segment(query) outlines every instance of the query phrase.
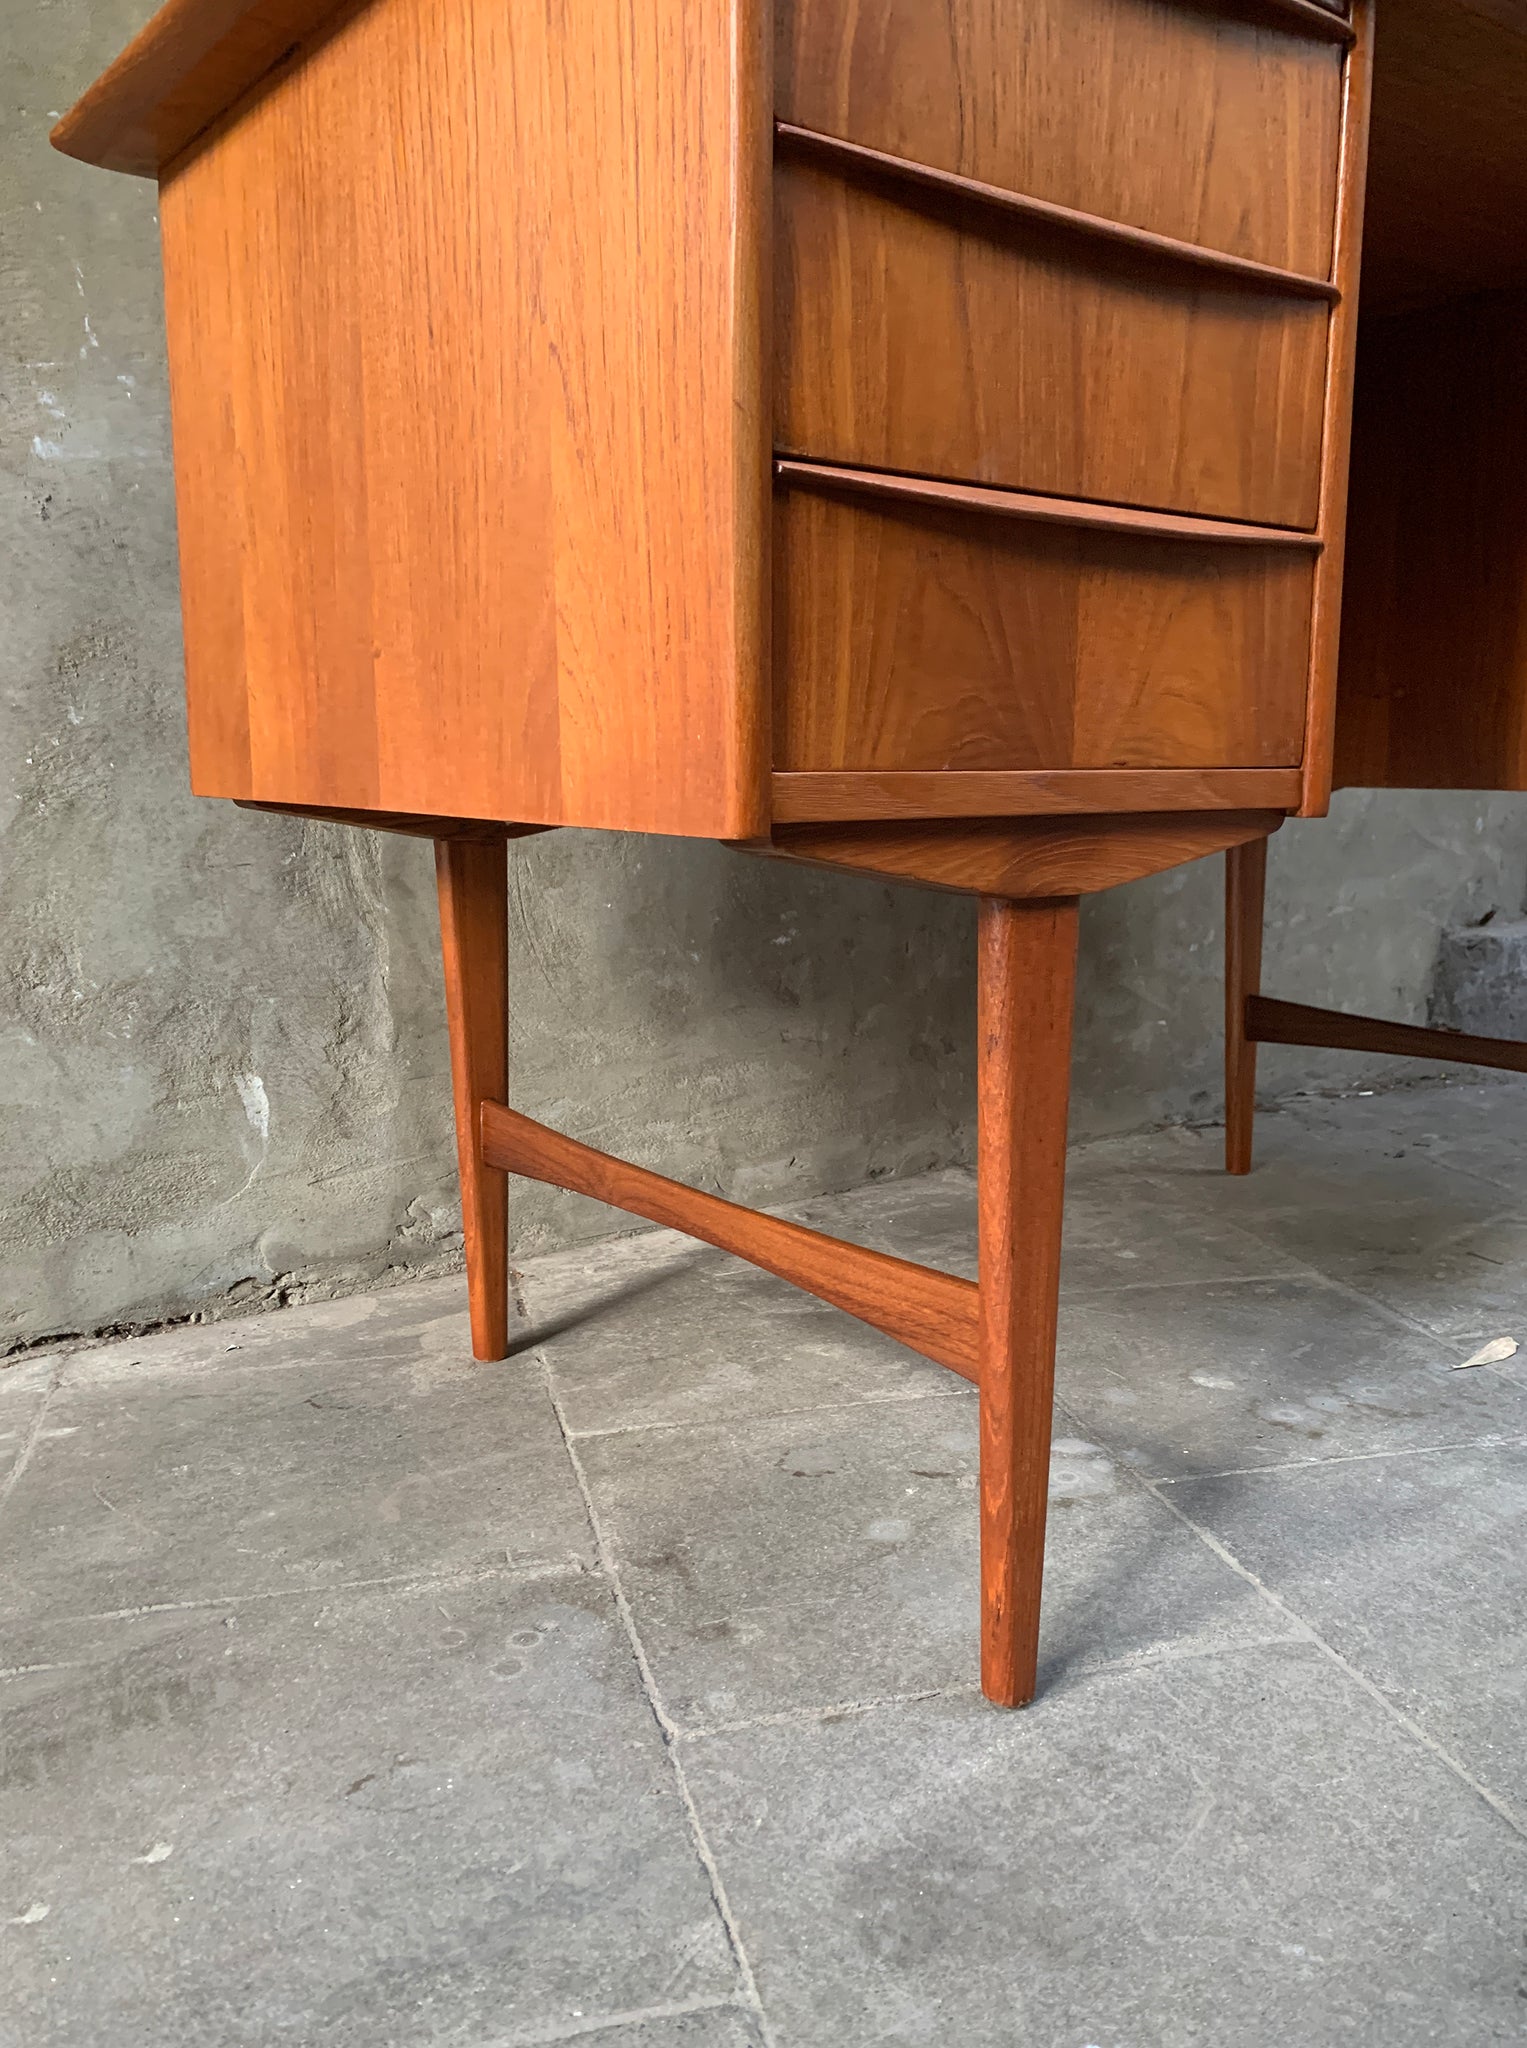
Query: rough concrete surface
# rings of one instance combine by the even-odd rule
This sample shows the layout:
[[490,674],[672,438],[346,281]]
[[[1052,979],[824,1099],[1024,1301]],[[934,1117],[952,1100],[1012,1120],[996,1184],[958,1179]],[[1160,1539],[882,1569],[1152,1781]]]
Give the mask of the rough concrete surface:
[[[48,124],[149,13],[148,0],[0,0],[5,119],[0,126],[0,1351],[64,1334],[329,1295],[460,1258],[430,853],[423,845],[242,813],[187,793],[167,411],[153,187],[86,169],[48,150]],[[648,1163],[746,1198],[771,1199],[961,1163],[970,1153],[972,914],[960,899],[778,868],[707,845],[559,833],[513,851],[514,1094],[521,1105]],[[1284,994],[1422,1017],[1441,926],[1522,908],[1527,808],[1506,798],[1348,796],[1328,821],[1288,827],[1274,844],[1268,980]],[[1076,1077],[1076,1129],[1094,1133],[1212,1112],[1219,1099],[1220,872],[1215,861],[1093,901],[1085,916]],[[613,1219],[580,1199],[519,1187],[513,1208],[520,1251],[607,1234]],[[1263,1069],[1269,1093],[1394,1066],[1275,1050]]]
[[1444,931],[1439,949],[1432,996],[1432,1022],[1444,1028],[1493,1037],[1527,1040],[1527,918],[1492,918],[1487,921]]
[[[1456,1371],[1482,1335],[1527,1334],[1527,1265],[1459,1264],[1453,1247],[1521,1228],[1527,1087],[1498,1082],[1308,1103],[1262,1120],[1258,1172],[1226,1182],[1214,1131],[1100,1140],[1073,1151],[1039,1701],[1022,1715],[986,1707],[976,1692],[975,1394],[960,1381],[752,1270],[664,1233],[545,1254],[523,1265],[516,1356],[497,1368],[470,1363],[462,1282],[434,1279],[266,1316],[31,1357],[0,1376],[0,2048],[424,2048],[894,2048],[1502,2048],[1523,2038],[1527,1732],[1520,1617],[1527,1586],[1527,1357]],[[969,1268],[975,1213],[970,1175],[953,1170],[800,1205],[793,1213],[895,1251]],[[1405,1252],[1404,1304],[1375,1247]]]

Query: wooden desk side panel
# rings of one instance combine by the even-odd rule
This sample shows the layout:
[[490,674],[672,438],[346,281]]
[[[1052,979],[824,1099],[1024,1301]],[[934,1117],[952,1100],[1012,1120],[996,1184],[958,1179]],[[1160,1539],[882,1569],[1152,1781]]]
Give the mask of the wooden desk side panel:
[[1527,291],[1470,298],[1442,308],[1364,324],[1359,344],[1347,569],[1336,734],[1336,780],[1340,785],[1513,790],[1527,788],[1527,378]]
[[162,203],[194,785],[201,793],[286,802],[720,836],[757,831],[766,818],[767,425],[761,358],[769,145],[768,50],[760,0],[679,11],[656,0],[613,10],[569,0],[505,9],[492,0],[372,0],[258,86],[165,174]]

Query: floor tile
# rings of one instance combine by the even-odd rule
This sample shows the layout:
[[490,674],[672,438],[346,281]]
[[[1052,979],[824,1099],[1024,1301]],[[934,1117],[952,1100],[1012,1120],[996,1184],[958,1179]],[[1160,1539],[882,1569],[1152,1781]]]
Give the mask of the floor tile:
[[1456,1226],[1450,1218],[1439,1218],[1436,1229],[1422,1228],[1382,1251],[1373,1251],[1359,1260],[1342,1261],[1341,1275],[1367,1297],[1435,1333],[1453,1359],[1463,1360],[1488,1339],[1508,1335],[1527,1347],[1527,1216],[1497,1216]]
[[0,1488],[4,1488],[33,1436],[52,1380],[61,1362],[51,1357],[20,1361],[8,1367],[0,1365]]
[[[638,1432],[583,1441],[579,1452],[666,1706],[680,1724],[693,1727],[844,1701],[976,1684],[978,1664],[978,1556],[975,1399],[969,1394],[952,1400],[876,1404],[692,1430]],[[1045,1683],[1072,1664],[1210,1642],[1258,1640],[1283,1630],[1262,1602],[1089,1443],[1062,1435],[1055,1445],[1041,1659]]]
[[1424,1158],[1503,1189],[1515,1202],[1527,1199],[1527,1085],[1520,1076],[1385,1090],[1339,1100],[1301,1099],[1287,1106],[1289,1121],[1310,1131],[1312,1144],[1323,1138],[1371,1148],[1392,1159]]
[[1074,1298],[1142,1286],[1202,1285],[1217,1281],[1297,1273],[1300,1264],[1292,1255],[1228,1217],[1184,1215],[1168,1172],[1144,1169],[1094,1187],[1082,1181],[1073,1193],[1068,1189],[1062,1270],[1062,1296]]
[[952,1376],[857,1320],[738,1260],[664,1232],[626,1242],[615,1258],[587,1252],[526,1284],[534,1335],[543,1343],[569,1427],[575,1434],[650,1425],[706,1422],[946,1389]]
[[609,1594],[587,1576],[550,1581],[478,1580],[292,1599],[245,1608],[71,1626],[54,1637],[55,1667],[0,1684],[0,1839],[5,1845],[0,1921],[0,2044],[17,2048],[170,2048],[320,2041],[333,2048],[414,2048],[425,2041],[469,2048],[537,2029],[573,2029],[581,2016],[729,1997],[736,1988],[732,1960]]
[[577,2034],[536,2030],[483,2044],[481,2048],[542,2048],[542,2043],[583,2043],[588,2048],[761,2048],[761,2037],[750,2014],[740,2009],[672,2015],[658,2014],[608,2025],[581,2025]]
[[685,1746],[687,1769],[781,2048],[1042,2044],[1047,2048],[1421,2048],[1422,2043],[1508,2044],[1521,2040],[1527,1845],[1315,1650],[1279,1647],[1079,1677],[1021,1716],[954,1700],[703,1738]]
[[1527,1446],[1517,1444],[1177,1484],[1171,1496],[1432,1735],[1445,1744],[1472,1773],[1527,1819],[1527,1521]]
[[590,1541],[584,1509],[539,1370],[531,1361],[481,1368],[454,1346],[432,1352],[409,1335],[394,1348],[372,1344],[369,1322],[341,1348],[310,1339],[294,1359],[230,1355],[219,1336],[217,1356],[167,1371],[97,1354],[81,1362],[83,1385],[68,1380],[49,1406],[46,1433],[6,1507],[5,1542],[13,1565],[0,1581],[0,1630],[26,1617],[114,1612],[159,1603],[321,1587],[330,1582],[589,1557]]
[[1389,1161],[1366,1146],[1335,1145],[1323,1131],[1295,1142],[1280,1122],[1277,1152],[1261,1160],[1249,1176],[1192,1177],[1168,1183],[1169,1199],[1181,1205],[1180,1226],[1204,1208],[1250,1232],[1276,1253],[1342,1278],[1394,1253],[1412,1257],[1505,1213],[1509,1206],[1499,1190],[1423,1157]]
[[1148,1476],[1176,1476],[1468,1442],[1505,1435],[1527,1438],[1527,1388],[1488,1370],[1453,1371],[1458,1347],[1417,1335],[1334,1286],[1312,1276],[1301,1279],[1139,1290],[1092,1297],[1063,1312],[1056,1383],[1066,1409],[1084,1429]]
[[[1257,1172],[1227,1180],[1220,1131],[1167,1129],[1073,1151],[1039,1701],[1015,1716],[977,1698],[975,1395],[959,1381],[793,1290],[666,1232],[527,1261],[511,1362],[473,1367],[460,1278],[63,1352],[0,1372],[0,2048],[265,2048],[280,2043],[395,2048],[762,2048],[582,1502],[581,1468],[766,2002],[774,2048],[930,2043],[957,2048],[1392,2048],[1521,2038],[1527,1679],[1519,1620],[1527,1593],[1527,1360],[1451,1373],[1479,1337],[1513,1333],[1527,1246],[1527,1088],[1466,1084],[1298,1104],[1259,1120]],[[800,1203],[798,1219],[906,1258],[973,1272],[974,1184],[959,1170]]]

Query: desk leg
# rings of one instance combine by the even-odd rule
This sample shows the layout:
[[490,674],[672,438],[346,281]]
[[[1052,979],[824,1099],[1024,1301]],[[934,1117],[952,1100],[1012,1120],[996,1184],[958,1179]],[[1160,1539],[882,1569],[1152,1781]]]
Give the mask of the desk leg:
[[1226,1171],[1235,1175],[1250,1173],[1252,1159],[1257,1065],[1257,1044],[1246,1035],[1247,998],[1260,992],[1267,864],[1267,839],[1261,837],[1230,849],[1226,855],[1226,1018],[1225,1041],[1226,1115]]
[[505,841],[435,840],[436,860],[473,1353],[480,1362],[503,1359],[508,1351],[507,1174],[484,1164],[479,1121],[484,1100],[503,1103],[507,1096],[507,857]]
[[1034,1697],[1046,1523],[1078,913],[1077,900],[1024,902],[984,898],[980,904],[978,991],[979,1362],[983,1692],[1000,1705],[1023,1706]]

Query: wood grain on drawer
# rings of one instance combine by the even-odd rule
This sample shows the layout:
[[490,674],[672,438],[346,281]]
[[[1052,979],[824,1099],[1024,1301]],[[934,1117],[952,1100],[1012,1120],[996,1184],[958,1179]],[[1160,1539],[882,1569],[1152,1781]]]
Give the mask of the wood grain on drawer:
[[1270,263],[1325,276],[1330,269],[1340,118],[1342,47],[1234,6],[1219,12],[1197,0],[823,0],[778,0],[776,111],[785,120],[1086,211]]
[[815,459],[1293,527],[1312,527],[1317,516],[1328,305],[1189,269],[869,172],[783,158],[775,163],[776,446]]
[[1307,551],[1140,538],[789,487],[776,492],[774,624],[776,767],[782,770],[1169,769],[1290,766],[1301,754],[1314,556]]

